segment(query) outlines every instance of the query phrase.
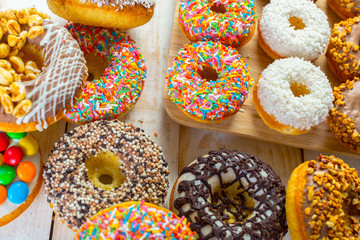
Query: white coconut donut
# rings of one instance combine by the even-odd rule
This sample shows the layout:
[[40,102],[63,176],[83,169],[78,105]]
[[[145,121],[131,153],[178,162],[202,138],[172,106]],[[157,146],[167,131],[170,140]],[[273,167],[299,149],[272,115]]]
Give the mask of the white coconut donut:
[[326,76],[320,69],[309,62],[298,58],[277,59],[263,71],[254,88],[254,104],[260,116],[269,127],[282,133],[297,134],[305,133],[326,119],[329,111],[333,106],[332,102],[333,100],[332,88]]
[[314,60],[324,52],[329,40],[331,30],[330,29],[327,17],[323,11],[316,6],[313,2],[306,0],[288,1],[290,0],[273,0],[263,8],[262,16],[259,25],[259,42],[269,56],[275,59],[289,57],[298,57],[307,60]]

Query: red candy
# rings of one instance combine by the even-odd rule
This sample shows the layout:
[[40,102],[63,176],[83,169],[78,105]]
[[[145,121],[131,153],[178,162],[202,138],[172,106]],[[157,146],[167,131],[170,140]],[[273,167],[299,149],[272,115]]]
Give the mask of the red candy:
[[0,205],[5,202],[5,201],[7,197],[7,191],[5,187],[1,185],[0,186]]
[[12,146],[5,151],[4,156],[4,160],[6,164],[11,166],[15,166],[21,162],[23,155],[23,151],[20,147],[14,146]]
[[9,140],[7,134],[3,132],[0,132],[0,151],[2,151],[6,150],[9,145]]
[[30,182],[35,178],[37,171],[36,167],[33,163],[28,161],[24,161],[19,164],[17,168],[17,174],[21,181],[22,180],[24,182]]

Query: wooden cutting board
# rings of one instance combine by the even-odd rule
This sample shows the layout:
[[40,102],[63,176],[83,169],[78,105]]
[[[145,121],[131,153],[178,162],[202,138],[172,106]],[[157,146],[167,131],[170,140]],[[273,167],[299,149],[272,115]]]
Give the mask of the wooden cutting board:
[[[341,154],[360,158],[360,156],[340,145],[331,133],[327,125],[326,121],[321,124],[306,134],[295,136],[281,134],[267,127],[257,113],[253,104],[252,95],[252,90],[241,111],[226,120],[216,123],[200,123],[195,121],[183,114],[173,102],[169,98],[166,84],[164,90],[164,102],[167,113],[173,120],[180,124],[185,126],[210,130],[237,135],[248,138],[276,143],[301,148],[337,154]],[[258,42],[258,34],[256,32],[250,42],[240,49],[238,49],[241,55],[245,58],[250,70],[250,74],[253,79],[257,79],[261,73],[273,60],[263,51]],[[169,57],[169,67],[180,49],[186,44],[191,42],[183,35],[178,24],[178,6],[176,9],[173,26]],[[331,71],[328,65],[324,54],[313,63],[317,66],[320,66],[321,70],[324,71],[332,85],[337,86],[340,82]],[[319,0],[316,4],[327,14],[331,29],[335,23],[342,21],[328,6],[326,0]],[[258,18],[260,18],[262,9],[270,1],[264,0],[255,0],[256,11]]]

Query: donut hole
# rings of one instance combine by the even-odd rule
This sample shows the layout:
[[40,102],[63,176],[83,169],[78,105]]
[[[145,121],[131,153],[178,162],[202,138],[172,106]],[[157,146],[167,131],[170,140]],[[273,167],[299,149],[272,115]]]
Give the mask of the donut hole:
[[220,2],[218,2],[212,3],[215,1],[211,1],[209,2],[214,4],[210,7],[210,10],[216,13],[222,14],[226,13],[226,6]]
[[288,20],[289,22],[291,27],[294,27],[294,30],[301,30],[305,28],[305,25],[301,19],[297,17],[292,16],[292,18],[291,16]]
[[94,53],[90,53],[86,55],[85,54],[86,65],[88,68],[88,76],[87,81],[93,81],[101,78],[103,75],[108,64],[107,63],[103,58],[103,57],[99,55],[95,55]]
[[119,158],[115,154],[108,152],[103,152],[95,156],[91,156],[85,160],[85,168],[89,179],[95,186],[104,190],[108,190],[110,191],[121,186],[125,180],[125,176],[122,171],[121,164]]
[[224,188],[218,187],[213,190],[212,203],[212,207],[213,209],[221,219],[221,220],[229,223],[230,224],[237,222],[243,222],[250,218],[253,212],[253,209],[255,205],[255,201],[254,200],[239,182],[236,182],[231,185]]
[[307,88],[306,85],[300,83],[294,82],[290,84],[290,88],[292,92],[295,97],[299,97],[304,96],[310,94],[310,92]]
[[198,73],[202,79],[204,79],[206,81],[216,81],[218,79],[218,75],[216,70],[212,67],[204,65],[202,65],[202,67],[198,72]]

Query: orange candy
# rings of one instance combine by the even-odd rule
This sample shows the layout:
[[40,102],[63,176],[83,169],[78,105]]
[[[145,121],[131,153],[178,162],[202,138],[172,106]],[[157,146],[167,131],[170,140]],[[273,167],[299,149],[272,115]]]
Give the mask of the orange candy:
[[1,185],[0,186],[0,205],[4,203],[7,197],[7,191],[5,187]]
[[30,182],[35,178],[37,171],[36,167],[32,162],[26,161],[24,161],[20,163],[17,168],[17,174],[21,181],[22,180],[24,182]]

